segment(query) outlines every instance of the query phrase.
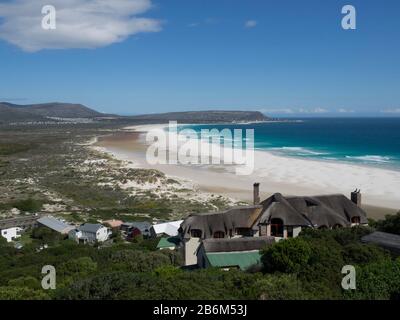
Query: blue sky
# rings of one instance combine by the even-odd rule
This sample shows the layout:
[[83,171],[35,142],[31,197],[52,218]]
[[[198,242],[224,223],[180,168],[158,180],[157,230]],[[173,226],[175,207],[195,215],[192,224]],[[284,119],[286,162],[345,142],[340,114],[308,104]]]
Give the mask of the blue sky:
[[[349,116],[368,115],[400,116],[400,2],[396,0],[351,0],[347,1],[293,0],[121,0],[133,5],[128,8],[106,8],[109,12],[80,17],[86,22],[85,30],[76,29],[80,0],[74,0],[74,7],[67,7],[71,1],[53,0],[54,6],[62,9],[57,21],[61,29],[56,37],[47,33],[34,32],[34,26],[22,26],[18,15],[33,16],[35,25],[42,18],[40,10],[27,4],[25,0],[0,1],[0,100],[23,104],[56,101],[82,103],[99,111],[125,114],[214,109],[259,110],[272,115],[320,116],[337,115]],[[341,8],[348,3],[357,9],[357,30],[343,30],[341,26]],[[104,34],[93,33],[93,29],[102,30],[104,25]],[[94,5],[102,0],[93,0]]]

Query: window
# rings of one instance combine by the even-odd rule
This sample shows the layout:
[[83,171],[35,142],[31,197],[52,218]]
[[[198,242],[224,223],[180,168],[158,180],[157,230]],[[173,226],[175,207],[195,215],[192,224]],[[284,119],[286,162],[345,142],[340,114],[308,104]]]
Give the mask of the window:
[[288,226],[287,229],[287,237],[289,238],[293,238],[293,226]]
[[335,224],[333,227],[333,229],[343,228],[341,227],[343,226],[339,224]]
[[360,217],[359,216],[355,216],[351,218],[351,222],[355,224],[360,224]]
[[251,228],[236,228],[236,235],[245,236],[251,236]]
[[284,227],[283,222],[281,219],[277,218],[273,218],[272,220],[271,218],[271,236],[278,237],[283,237],[283,233]]
[[201,238],[202,234],[201,230],[195,229],[193,229],[190,231],[191,237],[196,238]]
[[225,233],[222,231],[218,231],[214,233],[214,238],[223,238],[225,237]]

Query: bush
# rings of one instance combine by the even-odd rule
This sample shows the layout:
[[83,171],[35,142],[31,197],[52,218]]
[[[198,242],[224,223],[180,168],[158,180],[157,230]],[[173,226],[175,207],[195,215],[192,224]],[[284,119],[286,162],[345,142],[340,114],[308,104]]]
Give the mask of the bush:
[[25,200],[21,200],[13,203],[13,206],[21,211],[28,212],[36,212],[41,210],[43,203],[44,202],[35,199],[29,198]]
[[286,273],[297,273],[301,271],[307,264],[311,256],[311,249],[308,243],[304,240],[300,238],[291,238],[277,243],[268,248],[263,252],[262,261],[267,272],[277,272],[275,271]]
[[396,234],[400,234],[400,211],[395,215],[386,215],[384,220],[380,220],[376,222],[375,226],[377,230],[384,232]]
[[305,299],[306,297],[302,287],[301,283],[295,275],[266,275],[261,279],[255,282],[251,289],[251,298],[261,300],[292,300]]

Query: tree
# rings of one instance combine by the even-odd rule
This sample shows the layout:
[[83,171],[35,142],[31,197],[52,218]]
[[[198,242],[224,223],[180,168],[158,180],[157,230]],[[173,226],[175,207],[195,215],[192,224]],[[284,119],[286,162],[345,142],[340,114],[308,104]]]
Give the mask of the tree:
[[25,277],[21,277],[14,279],[13,279],[8,282],[8,286],[12,287],[16,287],[33,289],[34,290],[41,289],[41,286],[39,280],[31,276],[27,276]]
[[46,293],[41,290],[34,290],[29,288],[23,287],[0,287],[0,300],[47,300],[51,298],[46,294]]
[[291,238],[277,243],[268,248],[263,252],[262,261],[267,272],[275,272],[277,271],[287,273],[297,273],[301,271],[307,264],[311,256],[311,249],[308,243],[304,240],[300,238]]
[[384,232],[396,234],[400,234],[400,211],[395,215],[386,215],[384,220],[380,220],[376,222],[375,226],[377,230]]
[[344,297],[348,299],[386,300],[391,299],[398,298],[400,293],[400,259],[399,257],[396,261],[389,260],[385,260],[378,262],[356,267],[356,290],[348,290],[343,293]]
[[284,274],[280,275],[266,275],[261,279],[255,282],[251,289],[250,299],[267,300],[290,300],[305,299],[306,297],[305,293],[302,289],[302,285],[295,275],[289,275]]

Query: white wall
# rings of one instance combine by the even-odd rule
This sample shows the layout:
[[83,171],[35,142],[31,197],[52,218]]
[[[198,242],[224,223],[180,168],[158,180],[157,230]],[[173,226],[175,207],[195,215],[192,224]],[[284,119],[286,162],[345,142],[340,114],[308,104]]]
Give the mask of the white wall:
[[96,234],[96,240],[100,242],[103,242],[107,240],[109,235],[108,229],[105,227],[103,227],[99,229]]
[[198,264],[197,263],[197,249],[199,248],[200,242],[200,238],[191,238],[184,241],[184,250],[185,266],[194,265]]
[[21,236],[17,233],[23,230],[22,229],[18,227],[14,227],[14,228],[5,229],[1,230],[1,236],[5,238],[6,238],[7,242],[10,242]]

